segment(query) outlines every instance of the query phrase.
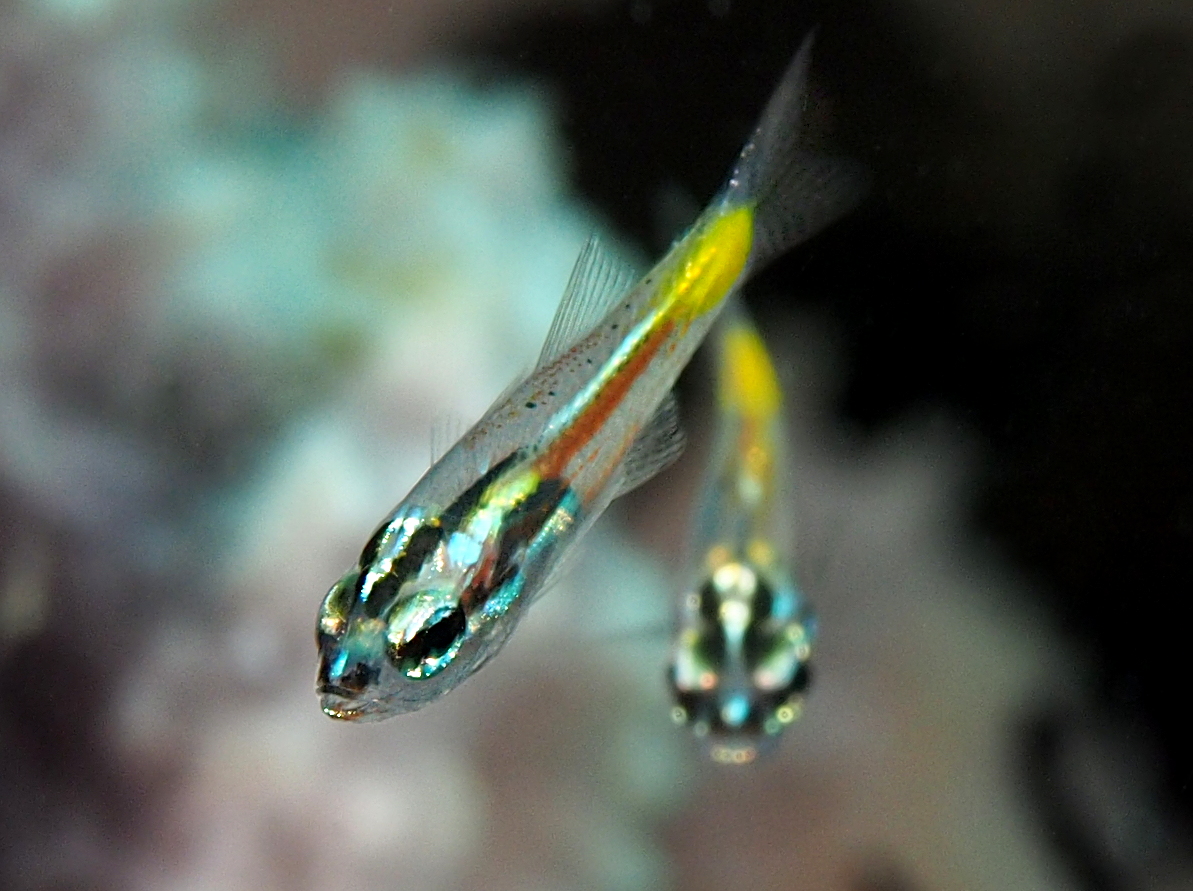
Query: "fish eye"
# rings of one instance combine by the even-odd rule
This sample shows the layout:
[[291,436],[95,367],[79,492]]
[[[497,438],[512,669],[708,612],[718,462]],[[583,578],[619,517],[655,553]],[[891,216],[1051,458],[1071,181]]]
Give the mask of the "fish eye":
[[355,586],[358,575],[355,571],[351,571],[332,586],[321,605],[316,630],[316,644],[321,646],[325,638],[337,639],[343,635],[347,625],[348,617],[355,591]]
[[447,664],[447,656],[457,649],[466,626],[466,621],[463,610],[459,607],[441,610],[417,633],[404,643],[391,649],[391,658],[402,672],[413,678],[424,678],[435,674]]
[[392,534],[391,527],[387,524],[382,524],[375,532],[363,549],[359,561],[360,567],[369,567],[376,559],[387,538]]

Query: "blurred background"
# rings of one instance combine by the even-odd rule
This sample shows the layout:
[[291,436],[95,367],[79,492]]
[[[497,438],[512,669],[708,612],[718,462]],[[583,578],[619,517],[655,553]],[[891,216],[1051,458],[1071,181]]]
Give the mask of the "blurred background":
[[[1193,8],[1184,2],[859,0],[631,0],[0,0],[0,887],[21,891],[148,889],[849,889],[1193,889],[1193,733],[1186,722],[1188,644],[1181,591],[1193,591],[1193,428]],[[815,26],[808,144],[865,162],[875,185],[857,212],[767,270],[746,292],[784,371],[791,419],[797,571],[821,618],[815,678],[805,713],[773,756],[745,770],[713,766],[671,721],[663,679],[669,615],[710,415],[708,370],[699,358],[680,385],[693,447],[676,467],[613,507],[566,578],[536,605],[500,658],[440,704],[376,726],[341,725],[322,716],[313,692],[315,612],[322,596],[432,457],[534,361],[576,253],[593,230],[640,260],[657,255],[717,188],[789,57]]]

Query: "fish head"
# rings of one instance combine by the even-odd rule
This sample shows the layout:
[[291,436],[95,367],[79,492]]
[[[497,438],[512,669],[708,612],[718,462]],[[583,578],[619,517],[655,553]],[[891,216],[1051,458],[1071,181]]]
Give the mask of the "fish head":
[[801,715],[804,692],[809,684],[814,621],[797,591],[787,580],[741,561],[722,564],[682,599],[680,625],[667,675],[674,697],[673,719],[689,727],[717,762],[747,764],[772,747],[779,733]]
[[442,504],[400,507],[367,544],[356,567],[332,587],[321,606],[317,627],[320,664],[317,687],[326,714],[343,719],[376,719],[413,711],[449,692],[483,665],[502,646],[558,556],[558,546],[573,530],[578,509],[575,493],[556,479],[545,479],[517,454],[496,465],[462,494]]
[[470,614],[470,581],[476,565],[452,562],[434,524],[416,526],[393,556],[374,556],[336,582],[323,600],[316,627],[320,664],[315,688],[329,717],[351,720],[375,720],[417,710],[459,685],[498,649],[512,624],[484,622],[484,614]]
[[502,625],[483,630],[471,628],[457,591],[448,586],[406,589],[387,613],[374,617],[359,609],[341,621],[336,616],[335,601],[345,596],[343,592],[359,587],[359,576],[354,571],[332,587],[321,611],[317,633],[319,660],[317,689],[324,712],[333,718],[362,721],[375,720],[411,712],[449,692],[477,670],[500,647],[509,626]]

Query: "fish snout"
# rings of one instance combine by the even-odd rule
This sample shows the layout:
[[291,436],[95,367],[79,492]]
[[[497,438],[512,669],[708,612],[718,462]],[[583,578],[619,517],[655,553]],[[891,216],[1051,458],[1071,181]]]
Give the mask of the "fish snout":
[[378,667],[360,654],[355,654],[348,648],[333,640],[325,640],[321,652],[315,693],[320,696],[324,712],[335,718],[351,718],[366,698],[366,694],[376,683],[380,673]]

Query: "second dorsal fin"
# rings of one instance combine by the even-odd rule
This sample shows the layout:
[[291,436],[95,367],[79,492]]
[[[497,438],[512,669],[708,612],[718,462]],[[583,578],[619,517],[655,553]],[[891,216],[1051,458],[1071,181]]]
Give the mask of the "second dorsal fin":
[[634,268],[612,255],[602,244],[598,236],[594,233],[587,241],[578,258],[549,330],[536,367],[548,366],[597,324],[632,286],[637,278]]

